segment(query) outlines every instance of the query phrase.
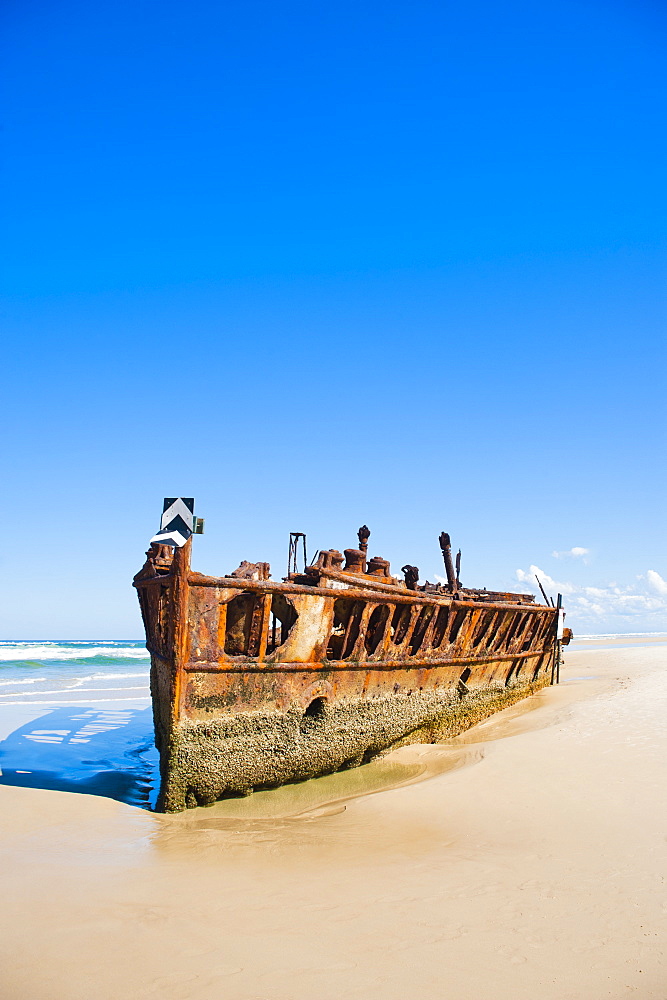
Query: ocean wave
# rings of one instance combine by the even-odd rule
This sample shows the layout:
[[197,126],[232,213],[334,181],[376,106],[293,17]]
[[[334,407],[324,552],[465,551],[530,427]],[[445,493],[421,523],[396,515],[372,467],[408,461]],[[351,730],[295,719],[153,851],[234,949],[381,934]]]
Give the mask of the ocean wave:
[[[26,697],[31,698],[34,696],[42,697],[46,695],[53,694],[62,695],[68,693],[76,694],[87,693],[107,693],[111,691],[124,691],[147,690],[147,685],[145,684],[140,686],[111,688],[91,688],[89,689],[77,687],[70,688],[64,687],[54,690],[40,690],[32,692],[22,692]],[[13,692],[5,694],[0,694],[0,699],[8,698],[17,696],[17,692]],[[26,703],[32,703],[32,701]]]
[[[42,701],[26,701],[4,702],[0,702],[0,708],[16,706],[23,706],[42,705],[49,706],[57,704],[69,705],[78,704],[85,706],[89,704],[86,700],[79,703],[74,703],[69,699],[49,699]],[[95,705],[105,702],[116,702],[135,701],[150,700],[150,695],[138,695],[133,697],[119,698],[97,698],[93,700]]]
[[46,681],[48,679],[44,677],[36,677],[38,678],[19,679],[8,681],[4,681],[0,682],[0,686],[21,685],[37,683]]
[[44,645],[53,646],[76,646],[74,645],[87,646],[95,645],[114,646],[143,645],[143,640],[106,640],[102,638],[92,640],[25,640],[0,640],[0,646],[40,646]]
[[46,664],[42,661],[18,660],[7,660],[9,661],[0,662],[0,671],[10,671],[18,668],[23,669],[27,668],[44,670]]
[[110,647],[104,646],[85,647],[72,645],[64,646],[41,644],[16,643],[12,645],[6,644],[0,647],[0,661],[7,662],[33,663],[39,660],[64,661],[108,660],[112,662],[118,659],[149,659],[149,654],[145,647],[127,646]]
[[97,673],[88,675],[80,678],[76,678],[77,682],[84,683],[89,681],[108,680],[130,679],[143,678],[148,678],[148,670],[137,673]]

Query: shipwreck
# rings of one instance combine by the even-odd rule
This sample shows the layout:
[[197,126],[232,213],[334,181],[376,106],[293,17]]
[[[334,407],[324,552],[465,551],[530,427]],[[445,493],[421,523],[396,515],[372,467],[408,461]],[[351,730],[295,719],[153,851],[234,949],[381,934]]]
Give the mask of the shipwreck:
[[[288,574],[280,581],[271,580],[268,563],[245,563],[225,577],[207,576],[190,570],[192,532],[202,528],[191,515],[195,502],[171,497],[164,506],[172,514],[179,501],[182,518],[153,539],[144,565],[135,578],[151,660],[151,684],[156,742],[160,755],[159,811],[172,812],[362,764],[396,745],[449,738],[558,678],[561,646],[572,635],[563,626],[562,602],[537,604],[533,595],[470,589],[460,583],[460,557],[454,561],[448,534],[439,536],[447,582],[420,584],[417,566],[404,565],[400,579],[392,575],[387,559],[367,556],[370,530],[361,527],[356,548],[321,550],[309,565],[302,533],[291,535]],[[297,568],[297,544],[303,555],[303,567]]]

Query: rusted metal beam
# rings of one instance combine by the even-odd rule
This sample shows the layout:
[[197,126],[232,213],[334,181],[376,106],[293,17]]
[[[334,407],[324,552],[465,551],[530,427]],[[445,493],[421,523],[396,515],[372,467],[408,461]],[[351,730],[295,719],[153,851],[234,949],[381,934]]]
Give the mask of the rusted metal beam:
[[[421,593],[374,581],[368,585],[368,589],[359,587],[356,579],[352,578],[357,586],[351,585],[349,575],[328,570],[325,577],[349,583],[344,593],[328,588],[268,580],[251,581],[228,577],[211,577],[191,570],[186,581],[193,587],[211,587],[221,589],[235,589],[262,592],[303,594],[317,596],[361,598],[372,601],[375,594],[380,601],[392,603],[411,603],[416,602],[447,606],[480,608],[480,602],[473,599],[457,598],[450,594]],[[488,609],[519,610],[534,613],[543,613],[554,610],[550,607],[536,604],[524,604],[516,605],[505,602],[483,601],[483,607]],[[172,584],[173,574],[144,579],[133,584],[137,589],[158,586],[167,588]]]
[[175,613],[172,618],[173,630],[174,671],[172,677],[173,692],[172,697],[172,719],[176,723],[180,711],[181,689],[181,676],[183,664],[189,659],[189,634],[186,626],[189,597],[188,576],[192,544],[191,536],[182,547],[176,548],[172,565],[173,581],[173,592],[172,597]]
[[[218,578],[208,577],[198,573],[190,572],[188,580],[191,587],[212,587],[222,589],[229,588],[256,592],[289,593],[329,597],[335,599],[341,597],[353,599],[374,600],[378,603],[400,603],[411,604],[415,602],[458,608],[479,608],[522,611],[532,614],[545,614],[553,609],[538,605],[514,605],[507,603],[485,602],[481,605],[478,601],[453,599],[450,595],[423,594],[388,585],[374,584],[369,590],[352,587],[343,591],[330,588],[314,587],[291,583],[281,583],[269,580],[260,582],[237,580],[228,577]],[[143,581],[139,584],[143,587],[156,581],[164,582],[168,577],[161,577],[154,580]],[[345,574],[331,574],[332,578],[345,580]]]
[[448,589],[450,593],[455,594],[459,589],[456,572],[452,558],[451,549],[451,541],[448,533],[442,532],[439,537],[439,541],[444,561],[448,584]]
[[540,590],[544,599],[546,605],[549,606],[550,602],[545,591],[543,586],[536,574],[535,578],[538,584]]
[[527,652],[517,653],[507,652],[482,656],[455,656],[447,658],[441,657],[414,661],[406,659],[379,661],[365,660],[361,662],[349,660],[329,661],[324,665],[318,661],[312,661],[292,663],[247,661],[237,662],[233,659],[222,661],[220,665],[202,661],[191,661],[182,668],[188,673],[218,673],[222,674],[251,672],[279,674],[283,672],[316,672],[325,670],[335,675],[349,671],[357,671],[393,670],[408,671],[437,668],[441,666],[482,664],[538,657],[549,651],[548,649],[535,649]]

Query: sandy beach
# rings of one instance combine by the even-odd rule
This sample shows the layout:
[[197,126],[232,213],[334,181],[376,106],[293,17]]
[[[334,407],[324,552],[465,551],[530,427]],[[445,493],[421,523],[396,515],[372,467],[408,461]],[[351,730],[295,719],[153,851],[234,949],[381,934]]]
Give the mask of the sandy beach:
[[161,816],[102,796],[1,785],[0,847],[2,851],[1,994],[4,1000],[69,1000],[160,997],[176,1000],[338,1000],[343,997],[377,1000],[420,997],[436,1000],[598,1000],[631,996],[643,1000],[667,998],[664,938],[667,920],[665,885],[667,810],[664,792],[667,696],[665,640],[615,648],[616,640],[595,641],[567,654],[561,683],[498,715],[446,745],[406,747],[361,769],[172,816]]

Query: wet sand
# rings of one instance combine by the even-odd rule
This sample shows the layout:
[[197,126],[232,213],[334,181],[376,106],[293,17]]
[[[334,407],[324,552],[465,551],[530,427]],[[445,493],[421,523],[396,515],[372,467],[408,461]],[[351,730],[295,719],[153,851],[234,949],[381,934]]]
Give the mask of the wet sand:
[[644,1000],[666,1000],[667,980],[663,948],[667,911],[664,877],[667,848],[667,807],[664,791],[667,697],[664,645],[648,644],[613,650],[602,643],[568,654],[561,684],[514,706],[446,745],[406,747],[364,768],[174,816],[160,816],[97,796],[1,785],[0,839],[2,884],[0,995],[6,1000],[70,1000],[156,997],[178,1000],[394,1000],[419,997],[428,1000],[598,1000],[631,996]]

